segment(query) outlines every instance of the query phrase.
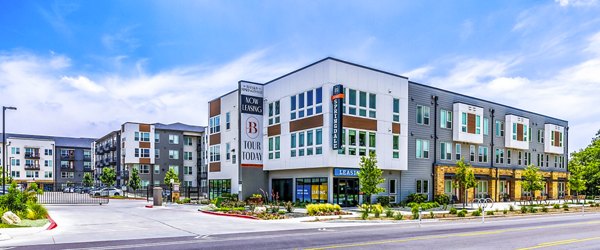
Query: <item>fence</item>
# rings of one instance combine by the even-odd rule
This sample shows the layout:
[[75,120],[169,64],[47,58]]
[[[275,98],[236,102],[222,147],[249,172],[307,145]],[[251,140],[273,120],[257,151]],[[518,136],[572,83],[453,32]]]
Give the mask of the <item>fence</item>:
[[100,205],[109,203],[109,200],[107,196],[95,196],[89,193],[92,189],[91,187],[87,187],[77,186],[71,183],[66,184],[56,184],[52,186],[45,186],[43,194],[37,196],[38,202],[42,204],[98,204]]
[[[124,190],[124,196],[131,198],[144,198],[148,200],[153,200],[153,186],[148,186],[135,190],[128,187]],[[205,196],[202,191],[200,187],[188,187],[184,186],[180,188],[180,198],[188,198],[192,200],[199,200],[205,198]],[[171,200],[171,196],[172,190],[169,185],[159,185],[163,190],[162,197],[167,200]]]

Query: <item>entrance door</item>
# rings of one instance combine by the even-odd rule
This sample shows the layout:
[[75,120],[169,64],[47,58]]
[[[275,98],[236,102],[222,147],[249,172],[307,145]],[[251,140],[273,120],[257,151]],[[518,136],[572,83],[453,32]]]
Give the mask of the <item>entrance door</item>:
[[359,187],[359,183],[358,179],[354,178],[334,178],[334,202],[342,206],[354,206],[358,205]]
[[273,179],[272,182],[272,191],[273,193],[278,195],[280,201],[293,201],[293,180],[291,179]]

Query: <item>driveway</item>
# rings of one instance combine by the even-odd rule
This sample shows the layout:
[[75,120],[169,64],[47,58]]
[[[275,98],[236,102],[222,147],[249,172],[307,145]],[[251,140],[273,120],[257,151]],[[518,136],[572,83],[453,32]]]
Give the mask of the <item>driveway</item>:
[[249,232],[258,232],[313,228],[364,225],[368,223],[338,223],[316,222],[299,222],[295,220],[263,221],[211,215],[201,213],[197,211],[198,206],[190,205],[169,205],[164,207],[146,208],[147,201],[123,200],[111,200],[109,204],[101,205],[51,205],[47,206],[50,214],[58,225],[56,229],[28,235],[13,236],[12,240],[0,241],[0,246],[10,246],[80,242],[154,238],[189,236],[197,236]]

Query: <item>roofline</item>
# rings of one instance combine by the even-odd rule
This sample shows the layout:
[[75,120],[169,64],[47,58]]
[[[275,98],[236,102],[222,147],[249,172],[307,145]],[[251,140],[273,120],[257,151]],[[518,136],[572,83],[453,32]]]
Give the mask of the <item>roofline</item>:
[[463,94],[458,93],[451,91],[428,85],[411,81],[409,80],[408,82],[416,85],[424,87],[429,88],[448,93],[464,97],[469,98],[483,102],[500,106],[523,112],[540,116],[553,119],[564,122],[568,124],[568,121],[561,119],[545,115],[530,111],[525,110],[507,105],[475,97]]
[[235,92],[239,90],[237,89],[235,89],[231,91],[226,93],[227,94],[224,94],[208,101],[209,103],[222,98]]

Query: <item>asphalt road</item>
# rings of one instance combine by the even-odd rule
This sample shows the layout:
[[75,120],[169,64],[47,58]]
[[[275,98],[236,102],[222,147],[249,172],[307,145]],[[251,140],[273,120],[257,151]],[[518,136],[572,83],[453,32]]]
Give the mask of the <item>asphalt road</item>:
[[413,222],[394,224],[371,225],[359,227],[341,227],[314,229],[306,229],[266,232],[190,236],[149,239],[96,242],[88,242],[20,247],[15,249],[194,249],[600,249],[600,214],[570,214],[572,215],[546,216],[541,215],[527,218],[518,218],[487,220],[485,224],[477,220],[446,222],[434,222],[424,223],[420,226]]

